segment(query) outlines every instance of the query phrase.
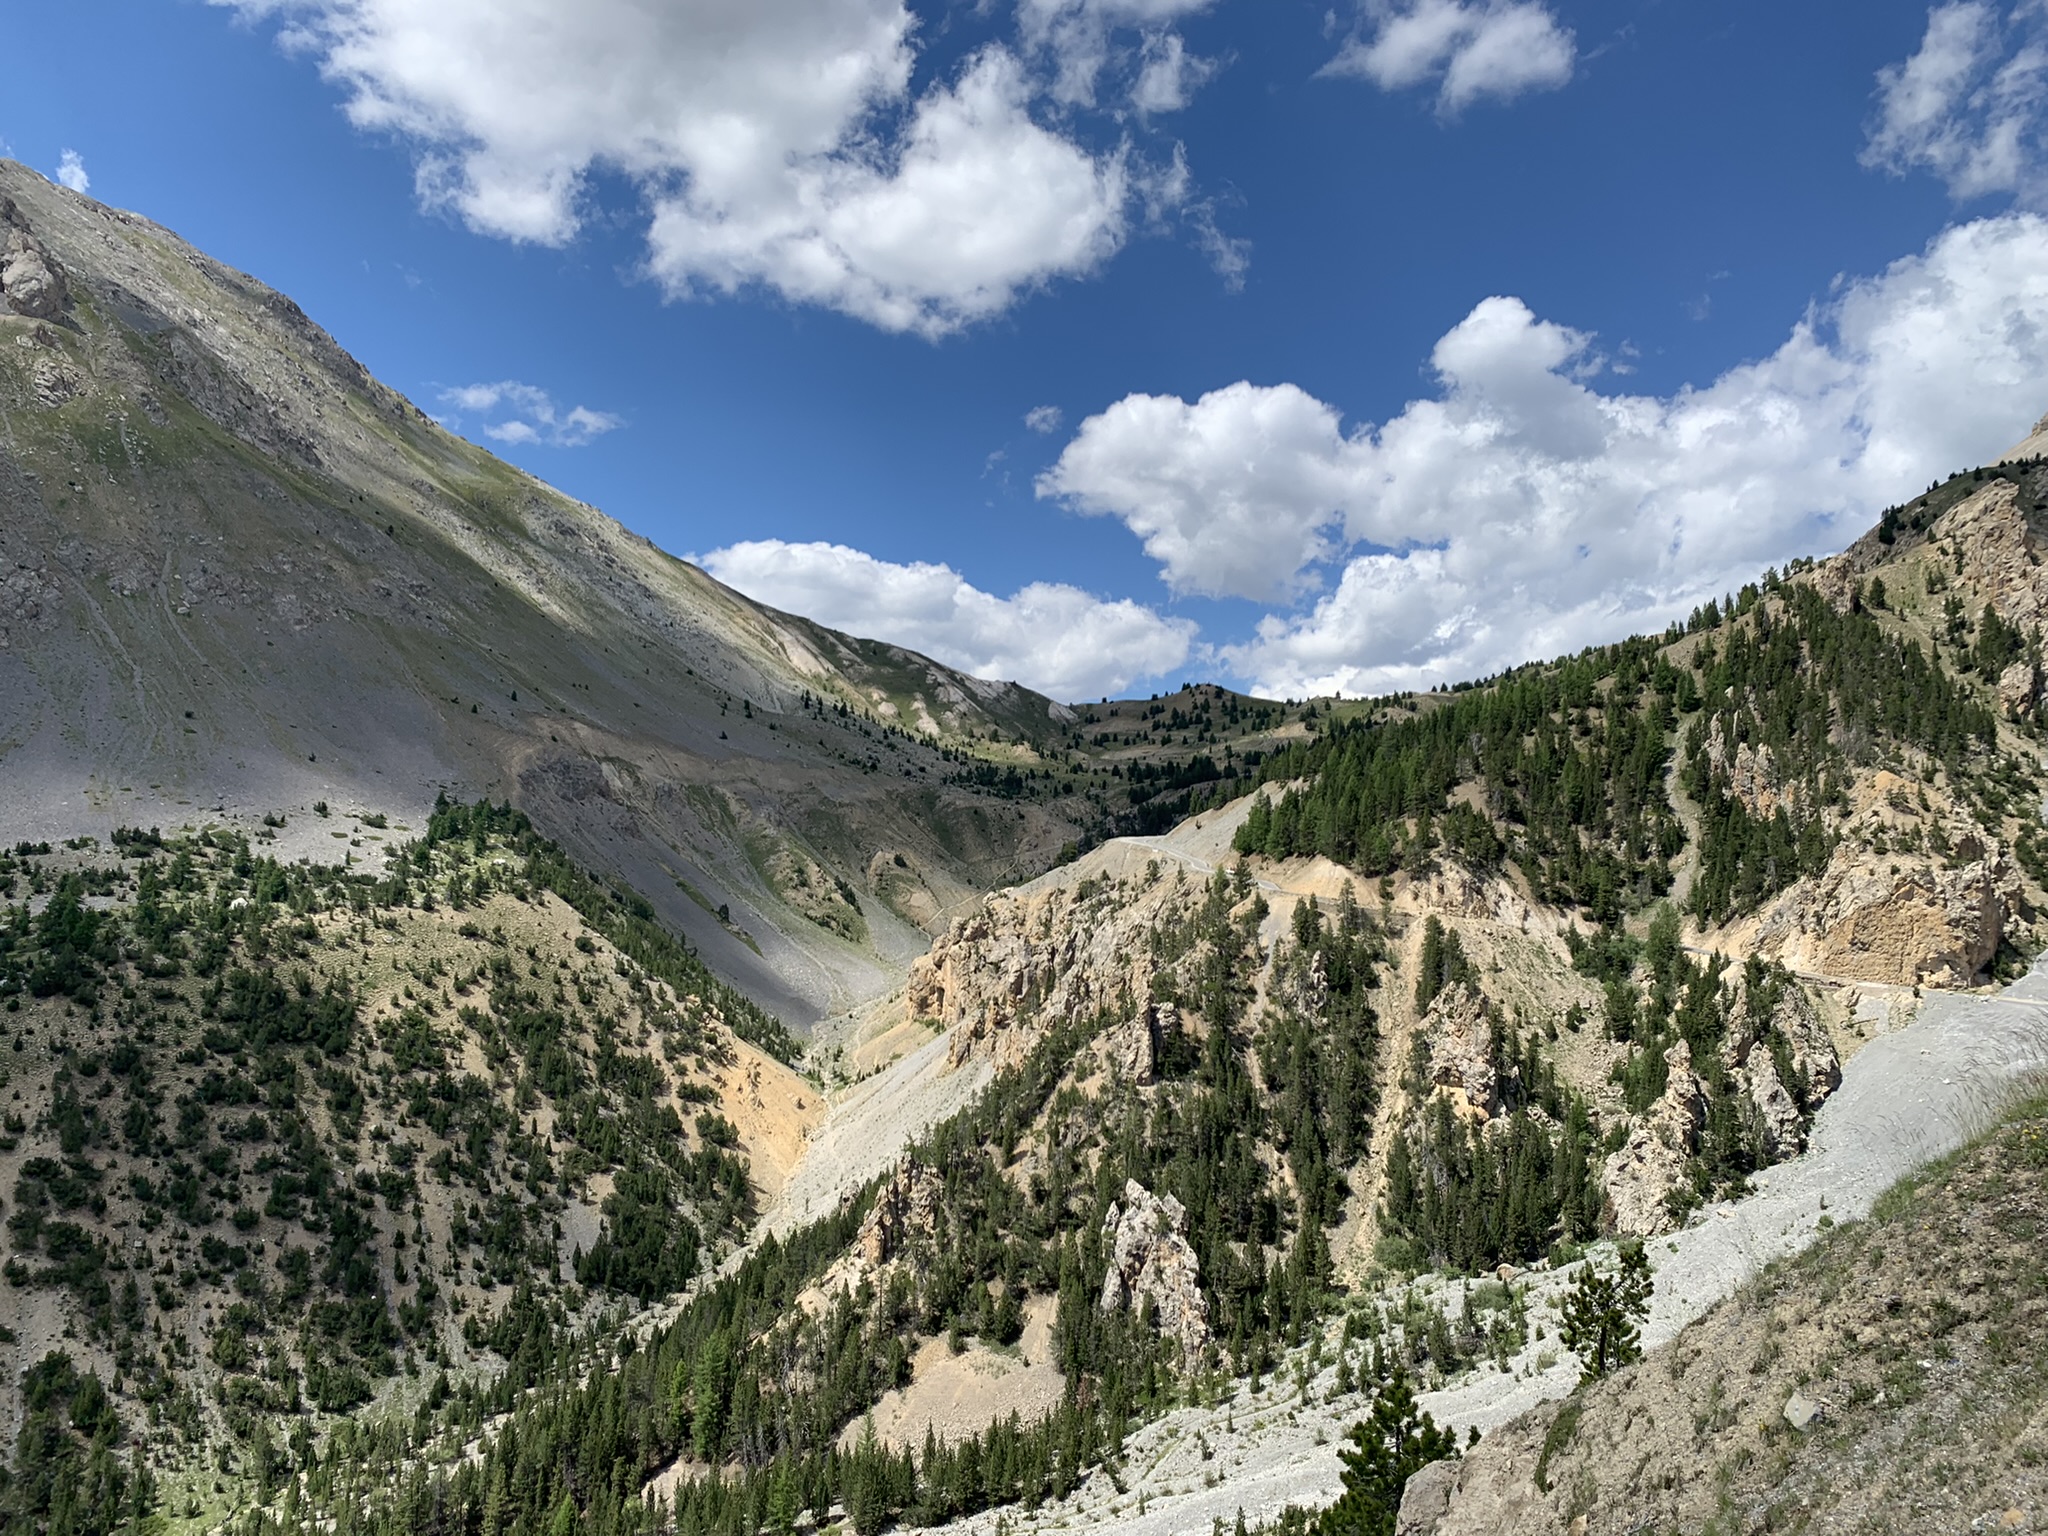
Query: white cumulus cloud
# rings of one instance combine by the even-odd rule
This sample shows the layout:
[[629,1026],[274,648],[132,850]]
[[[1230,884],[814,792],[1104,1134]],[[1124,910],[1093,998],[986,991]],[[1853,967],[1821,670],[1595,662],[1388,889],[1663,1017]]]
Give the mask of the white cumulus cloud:
[[1241,382],[1187,403],[1169,396],[1130,395],[1083,423],[1059,459],[1037,482],[1038,495],[1058,498],[1085,514],[1117,516],[1140,538],[1175,592],[1268,600],[1288,597],[1301,586],[1305,568],[1332,552],[1325,529],[1356,497],[1358,449],[1340,433],[1338,412],[1290,384],[1263,387]]
[[1190,55],[1176,24],[1213,6],[1217,0],[1019,0],[1020,33],[1028,51],[1051,60],[1053,94],[1070,105],[1095,106],[1105,77],[1114,77],[1138,112],[1153,113],[1179,111],[1220,66],[1217,61]]
[[76,193],[83,194],[89,192],[90,180],[81,155],[75,149],[65,148],[61,153],[56,178],[59,183]]
[[[1033,114],[1045,83],[1023,57],[1054,49],[1053,38],[989,45],[948,73],[914,86],[918,21],[904,0],[212,0],[251,18],[277,20],[286,46],[316,55],[357,126],[394,135],[416,149],[418,194],[484,233],[547,245],[568,242],[585,221],[592,171],[617,171],[636,182],[650,209],[648,266],[674,296],[760,287],[795,302],[833,308],[888,329],[941,335],[998,313],[1047,281],[1091,273],[1123,243],[1131,188],[1121,144],[1096,149]],[[1211,0],[1073,0],[1052,10],[1096,18],[1081,30],[1109,38],[1118,26],[1150,27]]]
[[515,446],[538,444],[557,447],[581,447],[624,424],[619,416],[578,405],[563,411],[547,391],[522,382],[507,380],[447,388],[439,392],[440,403],[452,413],[446,420],[452,430],[461,430],[463,416],[483,417],[478,430],[493,440]]
[[1097,268],[1123,242],[1129,182],[1121,152],[1098,158],[1035,123],[1028,112],[1031,85],[1016,57],[998,46],[983,51],[955,84],[936,88],[918,103],[892,160],[849,154],[822,155],[792,166],[736,167],[731,178],[695,175],[679,193],[657,199],[651,235],[652,268],[676,292],[710,289],[729,293],[758,281],[793,299],[843,310],[889,329],[941,334],[1005,311],[1021,293],[1056,275],[1079,275]]
[[1932,9],[1920,47],[1910,59],[1879,72],[1878,116],[1869,128],[1863,163],[1896,174],[1925,169],[1940,178],[1957,199],[2013,193],[2033,207],[2048,201],[2044,131],[2048,118],[2048,3],[2024,0],[2005,15],[1987,0],[1955,0]]
[[1576,62],[1576,38],[1540,0],[1365,0],[1364,27],[1325,68],[1325,73],[1364,78],[1388,92],[1435,84],[1439,111],[1452,116],[1481,99],[1509,100],[1530,91],[1556,89],[1570,81]]
[[1234,674],[1271,695],[1378,692],[1467,677],[1662,625],[1778,563],[1842,546],[1890,503],[2017,442],[2048,403],[2048,219],[2016,212],[1956,227],[1874,277],[1844,283],[1769,355],[1667,396],[1600,393],[1593,340],[1502,296],[1482,301],[1432,351],[1437,389],[1378,427],[1343,431],[1337,410],[1291,386],[1235,385],[1193,402],[1133,395],[1084,423],[1041,487],[1129,523],[1178,589],[1247,595],[1283,591],[1332,571],[1335,584],[1301,608],[1268,613],[1250,640],[1219,653]]
[[896,643],[982,678],[1014,680],[1063,702],[1118,694],[1139,680],[1157,677],[1178,668],[1190,654],[1196,627],[1129,600],[1107,600],[1070,585],[1037,582],[1004,599],[979,589],[943,563],[891,563],[844,545],[765,540],[736,543],[698,559],[713,576],[757,600],[849,633]]

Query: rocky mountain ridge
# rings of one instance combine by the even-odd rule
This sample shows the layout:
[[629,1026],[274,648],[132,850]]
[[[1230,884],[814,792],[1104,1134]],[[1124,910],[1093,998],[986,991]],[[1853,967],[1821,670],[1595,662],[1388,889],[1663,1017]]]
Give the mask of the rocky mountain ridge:
[[375,379],[285,297],[195,252],[167,231],[0,162],[0,747],[8,827],[43,838],[216,816],[303,812],[318,799],[418,823],[440,789],[515,798],[584,859],[624,875],[717,965],[801,1023],[875,990],[924,943],[918,926],[950,904],[1047,862],[1098,810],[1077,793],[1008,802],[961,781],[965,762],[1027,767],[1072,733],[1064,705],[758,606],[616,524],[450,434]]

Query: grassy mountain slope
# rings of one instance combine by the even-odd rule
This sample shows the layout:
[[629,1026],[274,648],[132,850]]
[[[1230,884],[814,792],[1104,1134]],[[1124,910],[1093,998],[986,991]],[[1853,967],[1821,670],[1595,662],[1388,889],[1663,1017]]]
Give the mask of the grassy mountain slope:
[[[6,1111],[0,1161],[7,1213],[10,1370],[0,1405],[11,1439],[38,1396],[22,1377],[55,1351],[106,1387],[128,1467],[164,1478],[165,1506],[175,1516],[215,1511],[214,1476],[232,1470],[265,1484],[316,1428],[435,1372],[513,1361],[606,1304],[660,1300],[732,1248],[793,1163],[819,1096],[786,1065],[797,1047],[777,1021],[709,975],[632,894],[591,880],[511,810],[448,806],[382,875],[277,860],[229,832],[168,839],[126,831],[111,847],[25,845],[5,858],[0,885],[23,901],[0,924]],[[22,1465],[0,1499],[13,1520],[36,1520],[33,1470]]]
[[[1045,864],[1095,811],[1069,791],[1001,802],[960,770],[976,749],[1020,760],[1067,734],[1065,709],[1013,685],[981,683],[906,652],[850,639],[760,607],[438,426],[374,379],[284,297],[203,257],[157,226],[66,192],[14,164],[0,164],[6,224],[30,232],[63,275],[68,302],[48,319],[0,310],[0,817],[15,835],[64,837],[121,823],[175,825],[214,808],[245,820],[326,801],[417,819],[442,787],[517,800],[583,858],[624,874],[727,973],[799,1021],[876,987],[923,943],[916,925],[938,909]],[[886,893],[868,881],[878,851],[906,874]]]
[[[1466,1456],[1447,1510],[1415,1528],[1419,1536],[1458,1536],[1570,1528],[1587,1532],[2027,1530],[2048,1501],[2048,1382],[2041,1345],[2048,1328],[2048,1268],[2039,1236],[2048,1210],[2048,1115],[2037,1101],[1961,1154],[1887,1195],[1871,1219],[1834,1230],[1806,1254],[1773,1269],[1645,1361],[1509,1427]],[[1796,1429],[1785,1414],[1797,1401],[1820,1408],[1816,1420]]]

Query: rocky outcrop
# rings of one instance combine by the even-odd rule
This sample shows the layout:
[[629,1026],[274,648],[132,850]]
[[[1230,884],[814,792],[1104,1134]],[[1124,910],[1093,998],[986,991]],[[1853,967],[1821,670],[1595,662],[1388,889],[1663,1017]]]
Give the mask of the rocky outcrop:
[[1171,1004],[1151,1004],[1123,1022],[1111,1027],[1098,1039],[1098,1049],[1106,1071],[1116,1081],[1142,1086],[1152,1082],[1157,1070],[1158,1039],[1162,1033],[1179,1032],[1178,1010]]
[[1750,1097],[1759,1117],[1766,1147],[1774,1159],[1782,1159],[1803,1150],[1804,1128],[1799,1106],[1780,1077],[1768,1046],[1760,1041],[1751,1048],[1744,1070]]
[[1178,1342],[1185,1361],[1197,1357],[1211,1338],[1205,1298],[1200,1290],[1198,1258],[1186,1237],[1187,1212],[1175,1196],[1157,1197],[1134,1180],[1127,1180],[1122,1201],[1110,1204],[1102,1228],[1110,1248],[1110,1260],[1098,1306],[1104,1313],[1126,1309],[1141,1313],[1149,1302],[1159,1333]]
[[1732,1011],[1720,1059],[1755,1110],[1766,1148],[1774,1160],[1802,1152],[1811,1116],[1841,1083],[1841,1063],[1826,1025],[1806,988],[1791,985],[1765,988],[1764,1001],[1747,992]]
[[2048,569],[2042,566],[2042,549],[2024,511],[2018,487],[2003,479],[1989,482],[1945,513],[1931,526],[1928,537],[1950,552],[1960,551],[1961,565],[1954,573],[1958,583],[1973,588],[2008,621],[2027,631],[2048,622]]
[[1454,1456],[1428,1463],[1411,1474],[1404,1486],[1395,1524],[1395,1536],[1432,1536],[1448,1513],[1451,1500],[1458,1487],[1459,1462]]
[[77,372],[55,358],[38,358],[31,369],[31,390],[34,398],[41,407],[52,409],[61,406],[82,393],[84,384]]
[[12,569],[0,569],[0,652],[12,649],[18,638],[32,633],[48,631],[56,622],[63,588],[49,569],[11,561]]
[[[1149,932],[1163,910],[1192,898],[1192,887],[1172,873],[1150,879],[1096,880],[1017,889],[993,894],[974,912],[955,921],[924,956],[913,962],[905,991],[909,1015],[932,1020],[951,1032],[949,1058],[956,1067],[977,1056],[989,1057],[999,1070],[1018,1064],[1048,1029],[1147,998],[1155,968]],[[1149,1052],[1132,1032],[1116,1051],[1139,1082],[1150,1076]]]
[[1970,986],[1997,952],[2009,916],[2023,911],[2023,888],[2001,849],[1973,837],[1976,847],[1959,849],[1956,862],[1943,865],[1923,858],[1899,859],[1843,845],[1820,879],[1803,892],[1798,887],[1768,913],[1760,935],[1766,942],[1782,933],[1779,956],[1794,968],[1848,979],[1904,985]]
[[1746,994],[1731,1016],[1722,1059],[1755,1108],[1767,1150],[1777,1160],[1802,1152],[1812,1115],[1841,1083],[1841,1065],[1831,1037],[1806,988],[1794,985],[1772,991],[1767,1012],[1760,1014],[1756,999]]
[[1807,990],[1791,985],[1775,993],[1766,1015],[1760,1017],[1751,997],[1745,995],[1732,1014],[1723,1051],[1724,1064],[1733,1071],[1746,1072],[1759,1046],[1770,1056],[1769,1043],[1774,1036],[1783,1042],[1795,1083],[1784,1084],[1800,1109],[1811,1113],[1839,1086],[1842,1071],[1834,1043]]
[[1687,1160],[1696,1149],[1705,1123],[1707,1102],[1703,1083],[1693,1070],[1690,1048],[1682,1039],[1664,1052],[1669,1075],[1664,1095],[1634,1125],[1624,1146],[1606,1159],[1602,1173],[1607,1192],[1609,1225],[1622,1235],[1653,1237],[1673,1226],[1668,1198],[1687,1182]]
[[2000,706],[2010,719],[2033,720],[2038,712],[2042,683],[2040,668],[2028,660],[2019,660],[2008,665],[2001,674],[1997,686]]
[[[0,295],[14,313],[36,319],[52,319],[62,312],[68,297],[62,276],[40,243],[24,230],[17,228],[8,231],[0,245]],[[0,225],[14,212],[11,203],[0,209]]]
[[1859,782],[1834,855],[1820,876],[1800,881],[1777,896],[1743,934],[1743,948],[1778,959],[1791,969],[1845,979],[1905,986],[1961,987],[1973,984],[1996,953],[2011,925],[2031,919],[2022,879],[2003,846],[1940,793],[1880,771]]
[[846,1252],[836,1259],[820,1278],[806,1306],[815,1312],[823,1303],[821,1298],[856,1293],[862,1285],[876,1281],[883,1271],[916,1248],[928,1249],[940,1239],[944,1179],[940,1171],[913,1156],[902,1158],[880,1190]]
[[913,1157],[903,1161],[883,1188],[855,1236],[853,1251],[871,1274],[914,1242],[936,1240],[945,1181],[939,1171]]
[[1482,877],[1453,859],[1444,859],[1437,867],[1413,882],[1405,894],[1404,906],[1415,912],[1482,919],[1525,930],[1536,928],[1559,933],[1568,921],[1557,910],[1534,908],[1510,880],[1503,876]]
[[1767,819],[1781,808],[1792,810],[1799,806],[1798,786],[1785,784],[1770,746],[1730,741],[1723,732],[1720,719],[1716,716],[1708,732],[1704,749],[1709,760],[1727,776],[1728,792],[1754,816]]
[[1428,1049],[1430,1081],[1436,1090],[1450,1099],[1458,1113],[1483,1121],[1492,1118],[1501,1108],[1500,1085],[1494,1060],[1495,1032],[1491,1010],[1478,990],[1463,982],[1446,987],[1432,1002],[1420,1028]]

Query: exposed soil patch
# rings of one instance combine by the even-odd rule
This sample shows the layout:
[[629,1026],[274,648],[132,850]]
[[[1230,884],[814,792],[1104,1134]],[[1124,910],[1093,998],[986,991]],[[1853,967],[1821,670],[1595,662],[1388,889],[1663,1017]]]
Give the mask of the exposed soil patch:
[[[929,1432],[945,1443],[975,1435],[1014,1414],[1026,1425],[1056,1407],[1064,1391],[1064,1377],[1054,1362],[1053,1325],[1057,1298],[1035,1297],[1024,1307],[1025,1327],[1017,1346],[998,1348],[973,1340],[957,1355],[945,1339],[929,1340],[914,1357],[912,1384],[884,1395],[871,1414],[877,1436],[887,1446],[919,1449]],[[843,1438],[851,1446],[865,1434],[865,1420],[849,1425]]]

